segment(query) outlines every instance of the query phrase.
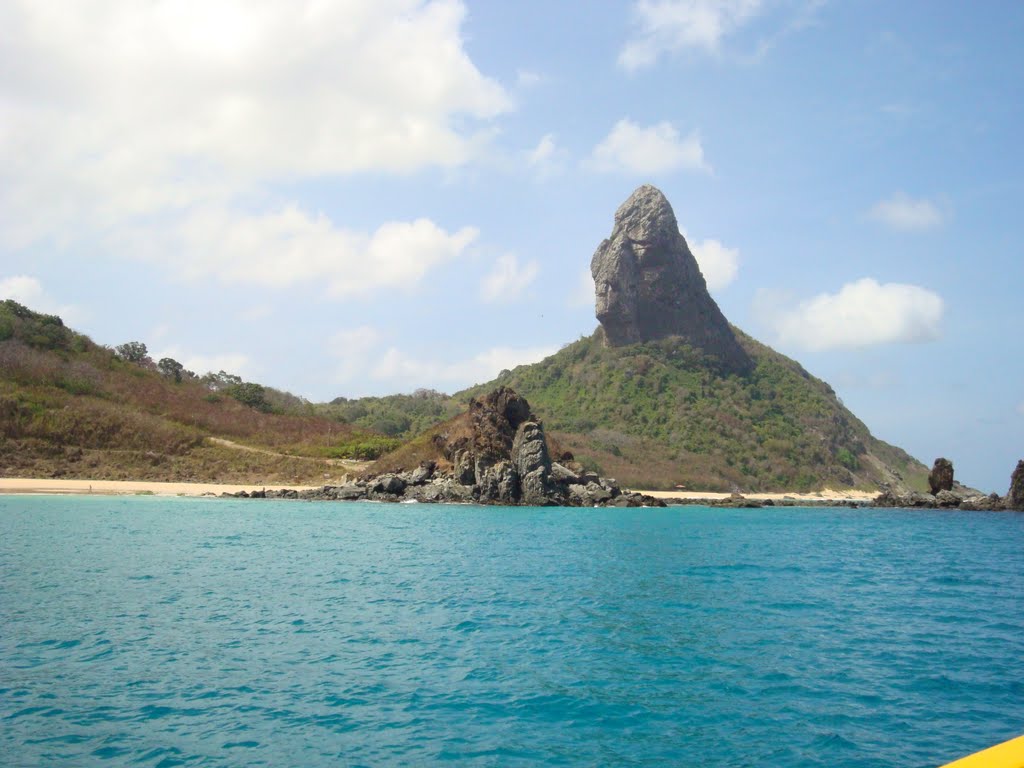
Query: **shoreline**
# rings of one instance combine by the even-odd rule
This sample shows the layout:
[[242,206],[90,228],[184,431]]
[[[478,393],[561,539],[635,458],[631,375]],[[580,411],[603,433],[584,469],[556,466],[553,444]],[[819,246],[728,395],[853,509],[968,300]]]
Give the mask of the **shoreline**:
[[179,496],[190,497],[218,496],[222,493],[236,493],[240,491],[293,489],[298,491],[321,487],[297,485],[268,485],[229,483],[142,481],[129,481],[32,478],[0,478],[0,495],[34,494],[51,495],[106,495],[110,496],[127,495]]
[[[66,495],[142,495],[196,497],[219,496],[223,493],[233,494],[240,491],[293,489],[297,491],[310,490],[322,487],[321,485],[271,485],[200,482],[126,481],[39,478],[0,478],[0,495],[23,494]],[[825,489],[819,492],[801,493],[771,492],[742,494],[744,498],[753,501],[786,501],[824,503],[831,502],[869,502],[879,494],[865,491],[840,491]],[[635,492],[666,500],[675,499],[690,501],[720,501],[730,498],[730,493],[706,491],[657,491],[628,489]]]

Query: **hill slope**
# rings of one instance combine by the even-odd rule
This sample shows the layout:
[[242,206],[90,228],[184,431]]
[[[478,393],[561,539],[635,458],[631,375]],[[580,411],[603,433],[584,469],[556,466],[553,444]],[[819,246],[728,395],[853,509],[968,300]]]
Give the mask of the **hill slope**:
[[800,365],[733,328],[736,338],[754,365],[745,373],[723,373],[718,360],[673,337],[618,347],[606,346],[600,329],[541,362],[501,373],[497,379],[457,394],[460,403],[505,384],[527,398],[553,438],[588,468],[614,477],[627,486],[655,489],[683,486],[705,490],[804,491],[826,487],[875,489],[884,483],[920,489],[926,484],[927,468],[901,450],[874,438],[865,425],[846,409],[826,383],[810,375]]
[[378,434],[314,415],[312,406],[296,397],[225,375],[219,378],[234,382],[222,387],[185,375],[180,382],[145,358],[132,362],[66,327],[58,316],[40,314],[9,300],[0,302],[0,472],[7,476],[58,476],[103,479],[192,480],[235,482],[322,482],[325,476],[343,475],[347,468],[336,460],[346,456],[368,458],[397,443]]

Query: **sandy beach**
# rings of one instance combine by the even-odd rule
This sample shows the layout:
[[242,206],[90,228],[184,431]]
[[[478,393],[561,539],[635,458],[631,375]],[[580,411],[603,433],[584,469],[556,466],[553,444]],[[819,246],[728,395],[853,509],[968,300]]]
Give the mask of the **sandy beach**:
[[[188,497],[217,496],[223,493],[235,493],[239,491],[295,489],[299,491],[320,486],[197,483],[171,482],[8,478],[0,478],[0,494],[71,494],[184,496]],[[864,491],[839,491],[827,489],[820,492],[804,493],[757,493],[743,494],[746,498],[762,501],[768,500],[781,501],[786,500],[812,502],[870,501],[878,494]],[[710,501],[729,498],[730,493],[691,491],[655,491],[632,489],[662,499],[706,500]]]
[[183,496],[196,497],[256,490],[279,490],[287,488],[302,490],[315,486],[237,484],[98,480],[0,478],[0,494],[70,494]]

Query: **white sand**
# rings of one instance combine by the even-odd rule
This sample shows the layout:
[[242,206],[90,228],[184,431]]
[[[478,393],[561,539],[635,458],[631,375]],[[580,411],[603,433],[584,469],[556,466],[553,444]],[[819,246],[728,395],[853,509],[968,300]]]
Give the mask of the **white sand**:
[[314,486],[198,483],[56,479],[38,479],[0,478],[0,494],[23,493],[52,494],[76,494],[131,495],[150,494],[164,496],[190,496],[219,495],[224,492],[233,493],[243,490],[247,491],[260,490],[279,490],[287,488],[303,490]]
[[[0,494],[25,493],[48,494],[85,494],[124,495],[197,496],[212,495],[219,496],[222,492],[235,493],[239,491],[295,489],[299,491],[320,486],[237,484],[93,480],[0,478]],[[806,493],[755,493],[743,494],[745,498],[762,501],[767,500],[779,501],[784,500],[826,502],[851,501],[869,501],[877,496],[877,492],[826,489],[820,492]],[[716,500],[728,498],[731,494],[727,493],[683,490],[673,491],[652,491],[632,489],[661,499]]]

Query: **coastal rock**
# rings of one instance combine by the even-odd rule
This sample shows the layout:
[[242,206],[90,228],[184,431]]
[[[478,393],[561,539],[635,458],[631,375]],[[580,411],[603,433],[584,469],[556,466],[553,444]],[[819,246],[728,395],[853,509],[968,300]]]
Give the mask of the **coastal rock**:
[[573,468],[553,462],[542,424],[532,413],[526,400],[510,389],[502,387],[488,395],[470,402],[468,431],[464,424],[433,436],[432,444],[444,458],[444,469],[434,460],[423,461],[414,469],[402,471],[400,467],[359,480],[305,490],[243,491],[228,495],[233,498],[286,498],[313,501],[358,501],[463,503],[590,506],[666,506],[663,501],[642,494],[621,491],[613,479],[600,477],[576,464],[570,454],[560,454]]
[[601,243],[591,261],[591,272],[595,282],[596,313],[609,346],[621,346],[674,336],[718,359],[726,370],[740,372],[748,370],[751,364],[724,316],[708,292],[705,280],[679,228],[671,206],[661,191],[651,185],[642,185],[616,210],[614,227],[610,237]]
[[403,493],[407,485],[406,481],[398,475],[390,474],[379,476],[370,488],[371,492],[393,495],[399,495]]
[[945,458],[940,458],[936,458],[928,478],[929,487],[932,494],[935,495],[942,491],[950,491],[953,489],[954,475],[954,470],[952,462]]
[[566,485],[576,484],[580,482],[580,478],[578,474],[560,463],[556,462],[552,462],[551,467],[551,478],[554,482]]
[[512,463],[504,460],[492,466],[477,464],[477,477],[476,496],[482,502],[504,504],[515,504],[519,499],[520,495],[519,478]]
[[964,499],[958,494],[949,489],[941,489],[935,495],[935,503],[940,508],[953,508],[960,507]]
[[530,505],[543,505],[552,503],[552,487],[549,482],[551,467],[551,462],[543,429],[537,421],[525,421],[518,426],[511,452],[511,458],[519,477],[522,503]]
[[455,454],[453,462],[454,467],[453,474],[454,479],[461,485],[471,486],[476,483],[476,477],[475,464],[472,455],[469,451],[460,451]]
[[432,461],[425,461],[417,468],[410,473],[407,482],[410,485],[422,485],[432,478],[436,468],[436,462]]
[[960,505],[960,509],[966,511],[998,511],[1004,509],[1004,500],[997,493],[993,493],[987,496],[983,495],[975,495],[963,500]]
[[1019,460],[1011,477],[1010,487],[1006,499],[1006,509],[1024,511],[1024,460]]

